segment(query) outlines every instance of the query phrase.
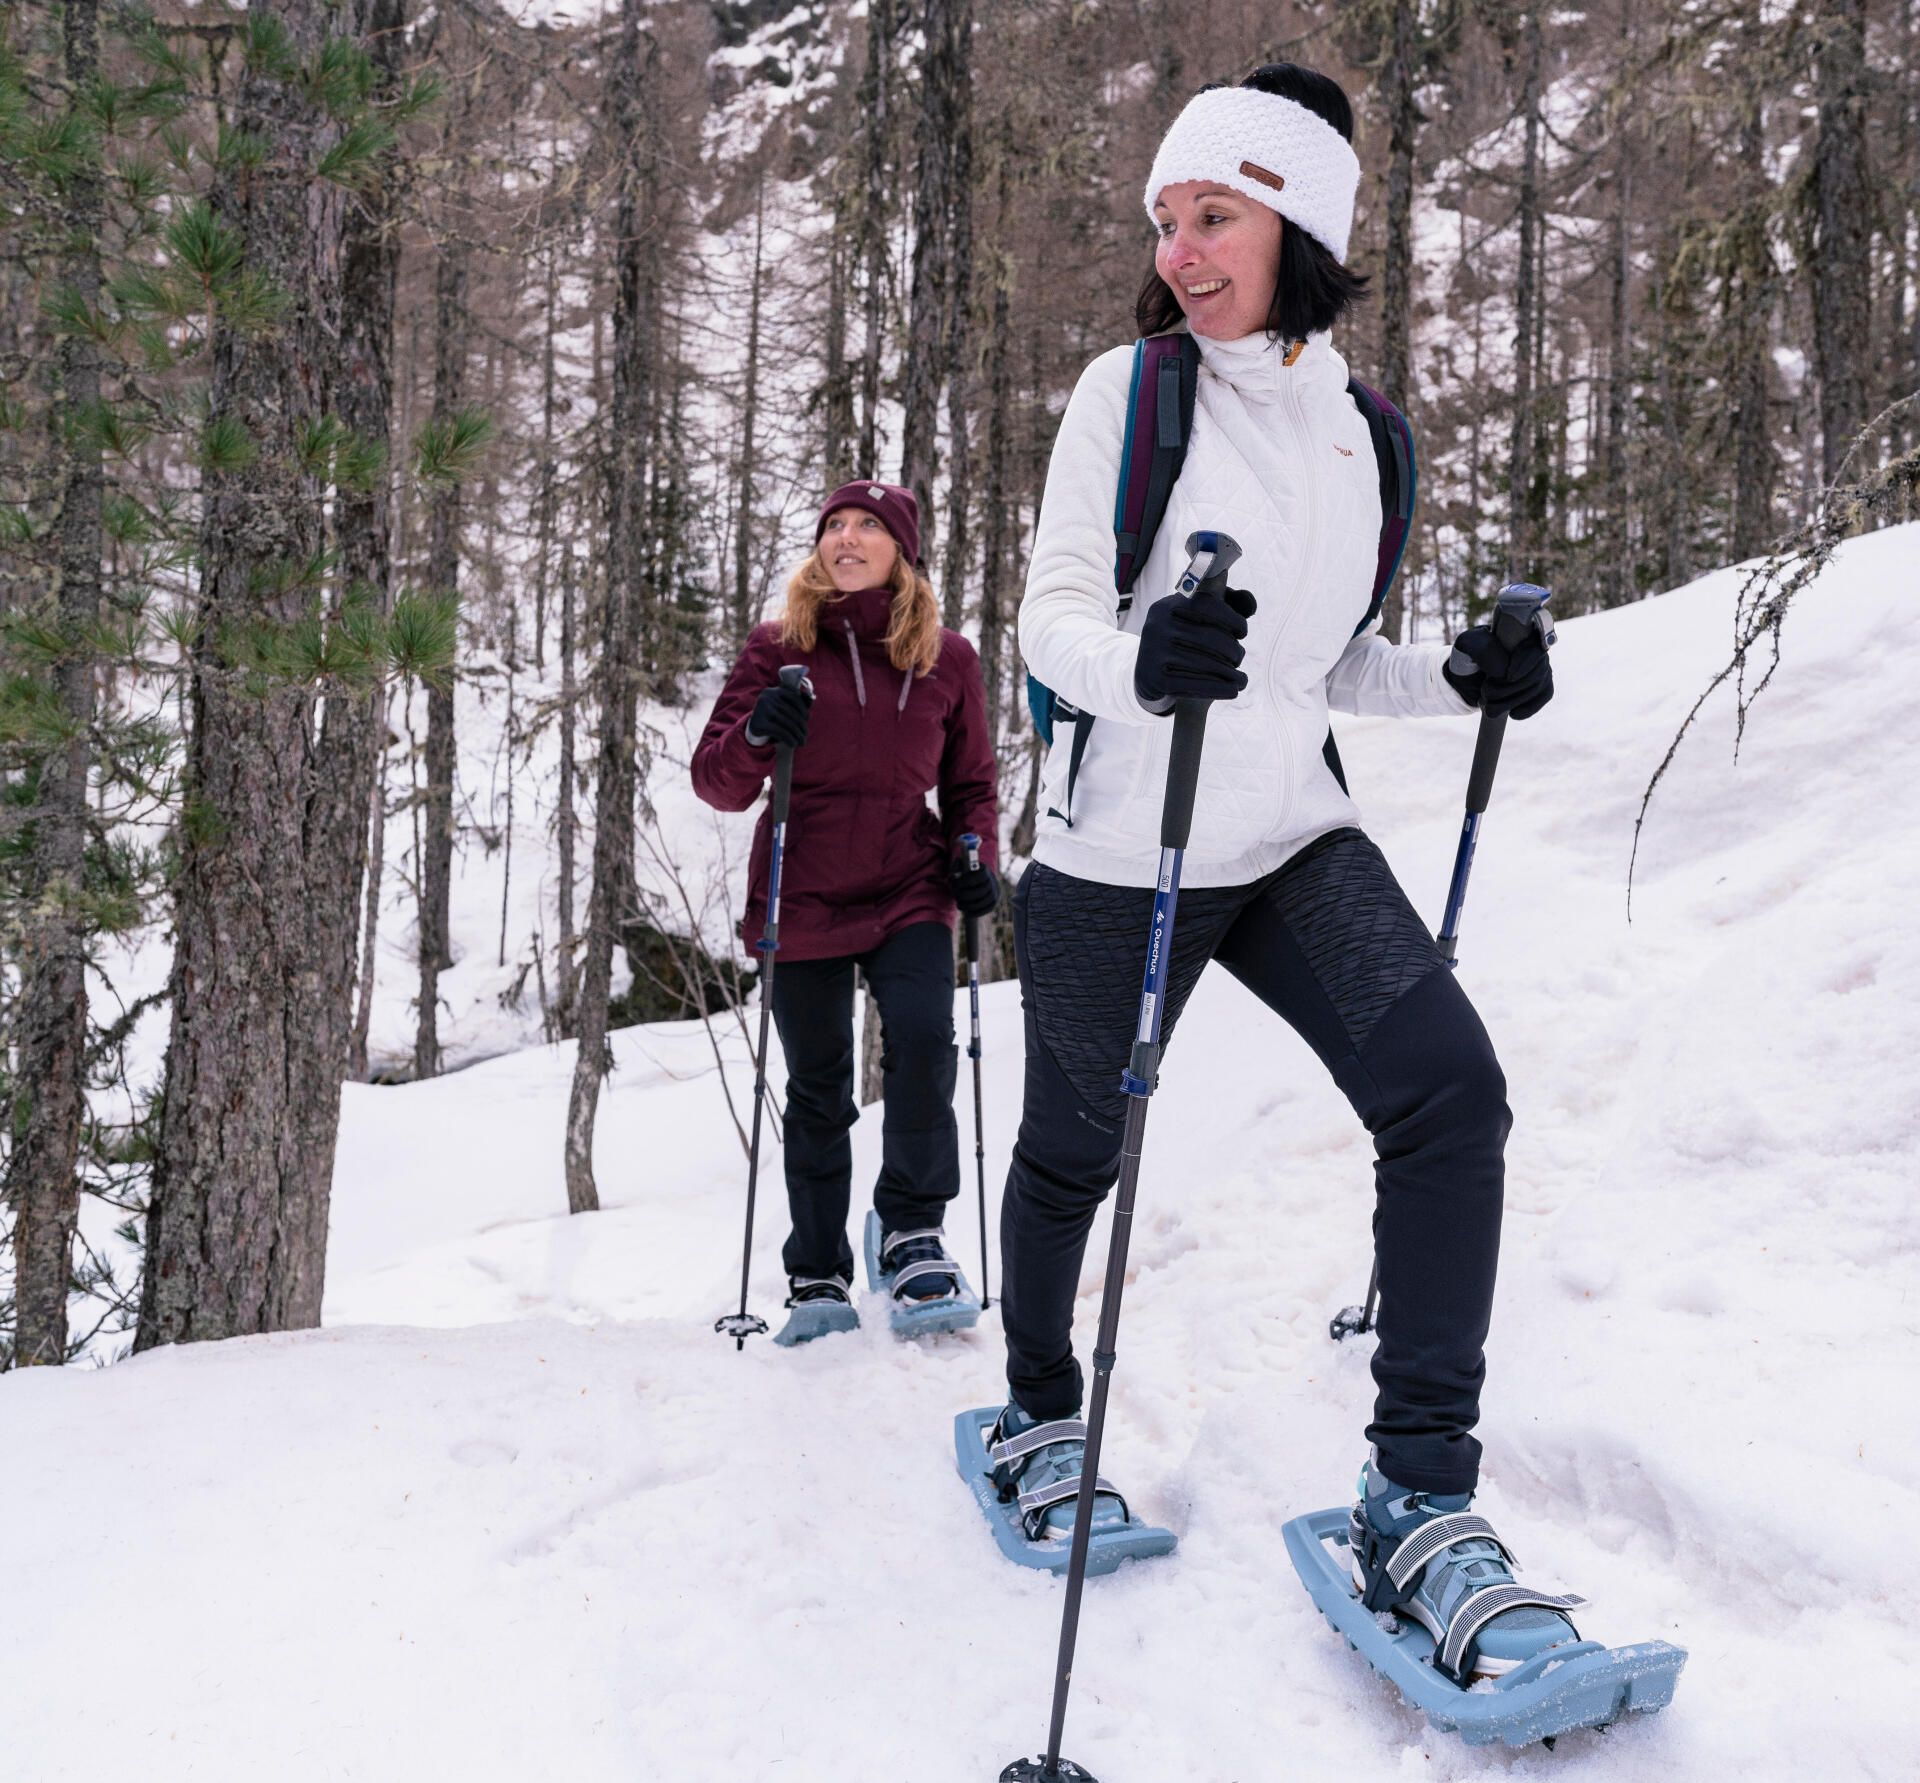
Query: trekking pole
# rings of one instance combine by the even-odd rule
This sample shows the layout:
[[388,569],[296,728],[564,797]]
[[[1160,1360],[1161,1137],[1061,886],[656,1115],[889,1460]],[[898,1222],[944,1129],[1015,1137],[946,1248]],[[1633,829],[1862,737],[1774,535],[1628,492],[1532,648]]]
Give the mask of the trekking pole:
[[[1488,807],[1508,717],[1482,711],[1465,802],[1465,813],[1437,945],[1449,968],[1455,968],[1459,924],[1476,848],[1481,819]],[[1528,630],[1538,628],[1547,647],[1555,642],[1555,630],[1544,606],[1551,597],[1549,590],[1530,584],[1516,583],[1507,585],[1496,599],[1492,627],[1495,639],[1510,650],[1523,641]],[[1379,1295],[1379,1266],[1375,1256],[1364,1308],[1347,1306],[1330,1323],[1329,1334],[1336,1343],[1351,1334],[1363,1334],[1373,1330]]]
[[[1096,1783],[1088,1771],[1059,1756],[1086,1568],[1098,1471],[1148,1103],[1156,1084],[1162,1024],[1183,855],[1190,831],[1208,704],[1205,700],[1181,700],[1173,706],[1174,728],[1162,814],[1160,858],[1135,1040],[1121,1084],[1128,1098],[1112,1227],[1093,1362],[1095,1372],[1078,1493],[1047,1748],[1044,1759],[1018,1759],[1003,1769],[999,1783]],[[1175,590],[1184,597],[1221,589],[1241,547],[1224,533],[1195,532],[1185,541],[1191,560]]]
[[[760,1005],[739,1312],[722,1316],[714,1325],[715,1332],[735,1339],[737,1351],[743,1349],[745,1336],[767,1333],[767,1322],[747,1311],[755,1205],[766,1078],[772,987],[777,953],[781,875],[791,791],[794,750],[792,745],[778,744],[776,750],[772,798],[772,826],[767,917],[758,947],[763,956],[760,984]],[[781,686],[801,692],[811,702],[813,688],[803,665],[785,665],[778,671]]]
[[[979,1206],[981,1259],[981,1309],[986,1310],[991,1304],[988,1288],[988,1247],[984,1168],[982,1096],[982,1056],[979,995],[979,918],[968,915],[965,919],[965,944],[968,969],[971,1026],[968,1053],[972,1061],[976,1144],[976,1164]],[[958,838],[965,852],[970,871],[979,869],[980,836],[970,832]]]

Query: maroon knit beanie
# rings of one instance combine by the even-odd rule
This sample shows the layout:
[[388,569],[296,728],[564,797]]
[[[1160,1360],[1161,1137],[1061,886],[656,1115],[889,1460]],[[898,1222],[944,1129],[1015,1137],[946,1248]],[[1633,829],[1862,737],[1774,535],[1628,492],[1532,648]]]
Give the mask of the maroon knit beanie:
[[918,504],[912,492],[906,488],[874,482],[860,481],[845,485],[830,495],[820,509],[815,532],[816,547],[823,535],[827,521],[834,512],[847,508],[861,509],[879,518],[911,564],[919,565],[919,525]]

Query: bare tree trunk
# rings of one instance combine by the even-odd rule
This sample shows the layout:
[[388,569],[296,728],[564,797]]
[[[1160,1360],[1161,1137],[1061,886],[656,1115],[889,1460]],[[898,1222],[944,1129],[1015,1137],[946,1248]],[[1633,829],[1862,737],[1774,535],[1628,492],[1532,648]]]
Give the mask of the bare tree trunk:
[[1010,352],[1010,287],[1014,268],[1004,245],[1010,198],[1009,147],[1003,130],[998,171],[998,218],[991,264],[993,295],[987,350],[988,405],[985,423],[987,459],[983,525],[980,618],[980,661],[984,687],[987,734],[997,748],[1001,734],[1004,670],[1002,657],[1008,621],[1009,566],[1013,551],[1011,502],[1009,482],[1013,424]]
[[[393,351],[400,236],[397,172],[389,162],[378,178],[361,189],[348,209],[342,289],[340,419],[351,431],[388,452],[393,432]],[[364,906],[360,918],[356,1004],[348,1041],[348,1077],[365,1082],[376,965],[376,941],[384,861],[386,737],[389,693],[382,684],[366,695],[357,712],[346,698],[328,700],[327,725],[336,732],[342,776],[339,821],[344,827],[355,786],[366,840]],[[370,489],[336,491],[336,529],[344,585],[371,589],[382,614],[392,610],[390,480],[384,461]],[[357,0],[354,29],[371,59],[379,91],[390,94],[403,79],[405,0]]]
[[1515,314],[1513,411],[1509,458],[1509,569],[1514,576],[1531,580],[1535,547],[1529,524],[1529,505],[1534,474],[1533,357],[1538,244],[1540,232],[1539,157],[1542,41],[1538,6],[1529,6],[1524,23],[1525,65],[1521,103],[1524,143],[1518,206],[1518,259],[1514,297]]
[[632,871],[638,674],[636,624],[646,561],[643,508],[651,394],[650,340],[653,317],[653,218],[646,208],[655,198],[649,121],[645,115],[645,82],[656,47],[640,30],[642,0],[623,0],[620,31],[608,80],[608,110],[619,180],[616,214],[612,384],[608,436],[609,532],[600,677],[601,721],[593,870],[585,950],[577,997],[578,1048],[564,1143],[569,1212],[595,1211],[599,1204],[591,1154],[600,1087],[608,1068],[607,1032],[612,953],[622,914],[617,900]]
[[828,294],[825,347],[825,380],[822,393],[824,433],[823,445],[824,477],[823,496],[851,481],[855,473],[851,455],[854,436],[853,386],[846,356],[849,245],[846,239],[845,199],[836,188],[833,221],[828,243]]
[[[297,84],[257,65],[243,72],[233,101],[232,126],[274,146],[277,171],[264,174],[244,157],[215,166],[208,201],[241,242],[247,268],[284,295],[284,313],[273,332],[243,334],[215,323],[209,421],[238,423],[257,445],[251,464],[204,473],[199,635],[192,651],[185,807],[177,869],[171,1036],[147,1230],[147,1256],[136,1348],[318,1324],[339,1091],[347,1060],[359,865],[366,832],[365,785],[332,767],[342,739],[315,724],[316,695],[308,686],[257,688],[225,648],[263,623],[291,625],[305,616],[313,591],[300,572],[323,552],[323,488],[299,466],[298,431],[324,413],[336,381],[346,201],[338,187],[305,175],[341,129]],[[281,25],[289,58],[310,66],[326,38],[330,10],[318,0],[260,0],[253,15]]]
[[867,73],[864,88],[865,139],[865,183],[860,235],[864,258],[864,336],[861,370],[861,420],[856,476],[878,477],[878,411],[880,395],[880,365],[884,331],[887,260],[886,223],[886,189],[889,170],[888,111],[892,52],[892,9],[898,0],[868,0]]
[[861,973],[864,1006],[861,1041],[861,1067],[859,1101],[863,1107],[882,1100],[884,1090],[883,1060],[884,1036],[878,1003]]
[[736,500],[734,583],[729,646],[734,655],[743,649],[754,622],[752,587],[753,510],[757,479],[756,441],[763,278],[763,248],[765,173],[762,169],[756,195],[755,225],[741,425],[742,429]]
[[536,673],[544,673],[544,647],[555,514],[554,411],[555,407],[555,329],[558,281],[555,246],[549,241],[545,269],[542,343],[542,439],[537,502],[537,533],[535,575],[534,660]]
[[949,179],[949,243],[946,335],[943,354],[948,381],[949,453],[949,518],[942,577],[944,623],[955,630],[962,624],[968,556],[972,466],[969,420],[972,394],[971,317],[973,274],[973,196],[971,68],[972,0],[950,0],[953,82]]
[[912,262],[907,339],[902,379],[902,483],[913,491],[920,508],[922,554],[930,550],[933,515],[932,489],[937,470],[937,421],[939,392],[944,379],[944,308],[949,295],[955,90],[953,0],[924,0]]
[[1830,484],[1866,419],[1866,370],[1870,351],[1870,255],[1873,224],[1873,197],[1867,147],[1869,77],[1865,53],[1865,0],[1821,0],[1816,11],[1818,124],[1809,197],[1813,208],[1812,249],[1809,259],[1815,366],[1818,379],[1824,480]]
[[574,1033],[576,950],[574,898],[576,825],[575,808],[577,695],[576,670],[576,559],[569,544],[562,561],[561,663],[562,679],[559,756],[558,865],[559,975],[559,1032],[564,1036]]
[[[1389,132],[1385,259],[1382,284],[1383,332],[1382,375],[1387,396],[1412,418],[1416,405],[1410,355],[1413,264],[1412,209],[1418,112],[1415,100],[1414,0],[1392,0],[1392,49],[1381,79]],[[1403,584],[1397,576],[1382,609],[1382,633],[1395,642],[1401,641],[1405,628]]]
[[1616,156],[1614,202],[1610,225],[1610,290],[1607,399],[1605,440],[1606,548],[1603,570],[1603,604],[1612,608],[1625,604],[1634,597],[1635,579],[1631,548],[1631,525],[1627,435],[1632,378],[1629,330],[1630,249],[1628,221],[1632,178],[1623,135]]
[[[421,869],[418,939],[419,990],[414,1065],[415,1079],[427,1079],[440,1073],[443,1059],[437,1030],[439,974],[453,966],[450,936],[450,898],[454,833],[454,787],[457,765],[453,682],[450,677],[428,683],[424,813],[424,858]],[[464,400],[469,323],[466,300],[469,248],[451,231],[440,244],[435,277],[436,344],[432,422],[450,426]],[[460,566],[461,485],[450,479],[435,490],[430,504],[427,583],[436,593],[457,598]]]
[[[63,457],[59,539],[58,626],[69,648],[52,673],[66,740],[40,759],[22,937],[21,983],[13,1018],[16,1078],[7,1195],[13,1216],[15,1361],[26,1366],[64,1364],[69,1344],[67,1305],[79,1195],[78,1165],[85,1112],[88,1006],[85,972],[87,929],[83,908],[96,665],[89,635],[99,616],[102,588],[104,470],[98,434],[90,419],[102,393],[98,344],[79,330],[61,335],[58,351],[59,393],[53,433]],[[98,303],[101,281],[99,240],[105,207],[95,148],[88,149],[65,183],[61,280],[89,313]],[[76,108],[95,80],[98,64],[97,0],[68,0],[62,12],[64,72]]]
[[[1745,190],[1735,249],[1734,344],[1735,454],[1732,550],[1736,559],[1752,558],[1765,550],[1772,536],[1772,499],[1776,468],[1769,418],[1770,327],[1774,268],[1767,230],[1768,183],[1764,159],[1764,100],[1757,71],[1745,81],[1740,136],[1740,162]],[[1758,23],[1750,20],[1743,32],[1750,42],[1759,36]]]

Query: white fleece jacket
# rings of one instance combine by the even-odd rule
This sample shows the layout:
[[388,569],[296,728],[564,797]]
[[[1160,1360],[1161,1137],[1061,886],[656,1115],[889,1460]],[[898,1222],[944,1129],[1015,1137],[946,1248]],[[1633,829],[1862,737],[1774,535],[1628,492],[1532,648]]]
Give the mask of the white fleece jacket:
[[1347,367],[1322,333],[1287,367],[1282,346],[1260,334],[1232,343],[1199,337],[1202,360],[1188,456],[1126,615],[1120,615],[1113,579],[1113,516],[1133,349],[1116,347],[1089,364],[1075,388],[1055,442],[1018,626],[1022,652],[1031,673],[1079,710],[1097,715],[1074,791],[1071,827],[1063,817],[1072,726],[1060,725],[1042,772],[1035,859],[1078,878],[1144,887],[1157,880],[1159,820],[1173,723],[1142,708],[1132,684],[1146,609],[1173,589],[1191,531],[1223,530],[1244,549],[1229,579],[1259,602],[1245,645],[1248,688],[1211,709],[1183,883],[1195,887],[1245,884],[1268,873],[1317,836],[1360,820],[1322,758],[1330,705],[1358,715],[1457,715],[1470,710],[1441,677],[1447,645],[1396,647],[1373,631],[1354,637],[1371,598],[1381,519],[1377,466],[1366,423],[1346,391]]

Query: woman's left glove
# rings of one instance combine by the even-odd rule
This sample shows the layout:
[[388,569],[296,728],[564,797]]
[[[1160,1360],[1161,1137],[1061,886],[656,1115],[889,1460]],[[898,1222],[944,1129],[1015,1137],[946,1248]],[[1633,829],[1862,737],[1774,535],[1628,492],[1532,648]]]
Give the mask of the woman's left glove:
[[1524,720],[1536,714],[1553,696],[1554,684],[1547,642],[1537,627],[1529,626],[1521,642],[1510,647],[1500,642],[1490,624],[1472,626],[1456,638],[1451,656],[1441,672],[1449,684],[1467,703],[1492,716]]
[[962,914],[970,918],[983,918],[991,914],[998,902],[999,888],[997,877],[983,862],[970,864],[965,853],[954,856],[950,869],[950,883],[955,901]]

